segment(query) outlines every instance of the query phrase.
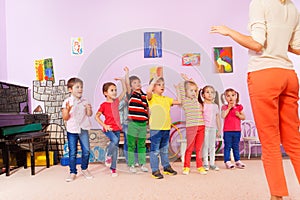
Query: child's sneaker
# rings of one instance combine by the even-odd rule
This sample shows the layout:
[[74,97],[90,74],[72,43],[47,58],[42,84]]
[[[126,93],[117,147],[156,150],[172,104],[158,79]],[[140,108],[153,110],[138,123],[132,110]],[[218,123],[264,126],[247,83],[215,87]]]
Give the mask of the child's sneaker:
[[112,157],[111,156],[107,156],[106,154],[105,161],[105,165],[108,167],[110,167],[112,162]]
[[75,180],[76,176],[76,174],[72,173],[70,173],[66,179],[66,182],[71,182]]
[[242,169],[243,169],[247,166],[239,160],[240,161],[235,162],[236,167]]
[[190,170],[190,168],[186,167],[185,168],[184,166],[183,171],[182,173],[185,175],[188,175]]
[[134,165],[132,165],[131,167],[130,165],[129,171],[132,173],[136,173],[137,171]]
[[173,170],[171,166],[169,166],[165,168],[164,169],[163,173],[169,175],[175,175],[178,173],[174,170]]
[[89,171],[88,170],[88,169],[84,170],[81,170],[81,172],[86,179],[93,179],[93,177]]
[[111,176],[113,177],[117,177],[118,176],[118,172],[117,174],[116,169],[111,169]]
[[141,169],[142,172],[148,172],[148,168],[143,164],[142,164],[140,169]]
[[228,160],[225,164],[225,165],[227,169],[231,169],[235,168],[233,164],[229,161]]
[[163,179],[164,178],[162,174],[161,174],[159,170],[158,170],[154,172],[152,172],[152,177],[156,179]]
[[209,166],[207,165],[203,165],[204,169],[207,171],[209,171]]
[[139,167],[139,163],[135,163],[135,167]]
[[204,167],[199,167],[201,168],[197,168],[197,169],[201,175],[206,175],[207,173],[207,172]]
[[211,165],[210,168],[210,169],[215,171],[219,171],[219,167],[215,165]]

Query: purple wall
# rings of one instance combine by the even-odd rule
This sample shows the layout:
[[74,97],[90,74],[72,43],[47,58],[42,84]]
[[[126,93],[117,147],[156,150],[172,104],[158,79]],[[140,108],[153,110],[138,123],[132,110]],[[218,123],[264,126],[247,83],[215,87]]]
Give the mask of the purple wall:
[[6,80],[7,78],[7,67],[6,60],[7,62],[6,53],[6,15],[5,17],[6,12],[5,5],[5,0],[0,0],[0,80]]
[[[33,0],[22,1],[16,0],[0,0],[1,43],[7,44],[0,47],[1,55],[0,67],[1,71],[0,79],[8,82],[32,87],[32,82],[35,78],[34,60],[52,57],[54,64],[54,72],[56,80],[67,79],[73,76],[79,76],[84,78],[86,88],[85,92],[91,101],[95,111],[104,99],[100,88],[104,82],[123,75],[122,68],[126,65],[138,75],[147,74],[142,80],[145,85],[148,81],[149,67],[163,65],[170,74],[165,74],[168,87],[167,95],[171,95],[174,93],[171,74],[179,79],[179,72],[186,73],[198,81],[200,88],[206,84],[213,84],[217,78],[217,89],[222,90],[228,87],[232,87],[239,91],[241,96],[241,102],[244,106],[246,115],[248,119],[252,118],[246,83],[246,75],[248,55],[247,50],[237,45],[228,38],[209,34],[210,26],[214,25],[225,24],[247,34],[248,8],[249,0],[213,0],[207,1],[189,0],[180,2],[155,0],[149,1],[132,0],[126,1],[117,1],[91,0],[87,1]],[[230,74],[210,75],[202,70],[212,70],[212,49],[216,46],[233,46],[234,73]],[[162,31],[163,43],[163,48],[168,47],[160,59],[143,59],[143,41],[142,32],[147,31]],[[180,55],[189,51],[200,52],[203,59],[200,67],[196,68],[182,67],[180,63]],[[84,51],[84,56],[71,56],[71,37],[83,37]],[[33,104],[41,104],[33,100]]]

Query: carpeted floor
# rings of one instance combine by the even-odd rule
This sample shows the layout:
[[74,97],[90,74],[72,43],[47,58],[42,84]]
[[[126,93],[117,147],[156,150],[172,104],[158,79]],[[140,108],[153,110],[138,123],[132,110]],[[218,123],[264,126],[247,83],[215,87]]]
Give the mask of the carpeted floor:
[[[257,159],[255,160],[243,160],[247,166],[246,169],[239,169],[229,170],[225,168],[221,160],[217,161],[220,171],[211,171],[206,175],[200,175],[196,170],[194,161],[192,162],[191,173],[188,175],[182,175],[182,162],[176,162],[172,163],[173,168],[178,171],[178,175],[174,176],[165,175],[164,179],[158,180],[151,178],[151,173],[138,172],[137,174],[130,174],[127,167],[123,162],[118,164],[118,177],[112,178],[108,169],[102,164],[90,164],[89,168],[95,179],[87,180],[80,173],[74,182],[64,182],[68,172],[68,167],[64,167],[59,165],[52,166],[48,169],[44,167],[36,167],[37,174],[34,176],[30,176],[30,168],[26,169],[20,168],[16,170],[7,178],[4,173],[0,177],[0,200],[10,200],[14,199],[21,200],[39,200],[43,199],[48,200],[52,200],[59,199],[66,200],[70,199],[75,200],[85,199],[92,200],[104,199],[145,200],[159,199],[186,200],[194,199],[201,200],[269,200],[269,193],[261,161]],[[300,187],[296,179],[294,171],[289,159],[285,159],[284,162],[286,177],[288,184],[290,196],[283,199],[287,200],[300,200]],[[147,166],[150,167],[148,162]]]

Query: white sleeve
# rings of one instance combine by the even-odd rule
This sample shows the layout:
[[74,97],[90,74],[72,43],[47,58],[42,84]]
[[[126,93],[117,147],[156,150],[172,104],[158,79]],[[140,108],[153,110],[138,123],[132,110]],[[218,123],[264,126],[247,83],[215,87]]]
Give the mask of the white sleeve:
[[264,46],[264,44],[266,40],[266,33],[265,14],[264,4],[262,0],[252,0],[249,7],[249,21],[248,28],[250,32],[250,34],[253,39],[259,43]]

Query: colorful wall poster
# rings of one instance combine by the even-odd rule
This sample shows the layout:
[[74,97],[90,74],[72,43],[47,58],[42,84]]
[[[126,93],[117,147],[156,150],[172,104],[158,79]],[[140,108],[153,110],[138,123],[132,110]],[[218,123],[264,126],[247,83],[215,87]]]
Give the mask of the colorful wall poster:
[[72,54],[73,55],[83,55],[83,41],[81,37],[74,37],[72,38],[71,38]]
[[163,77],[163,67],[162,67],[156,66],[158,67],[154,67],[150,68],[150,79],[154,78],[155,74],[157,77]]
[[53,63],[52,58],[45,58],[47,59],[35,60],[36,79],[37,80],[41,81],[45,81],[49,80],[53,81],[53,83],[55,82],[53,66]]
[[144,58],[153,58],[162,57],[162,32],[145,32],[144,35]]
[[200,53],[186,53],[182,55],[182,66],[200,66]]
[[232,51],[232,47],[214,47],[214,61],[216,68],[216,72],[219,73],[231,73],[233,72]]

